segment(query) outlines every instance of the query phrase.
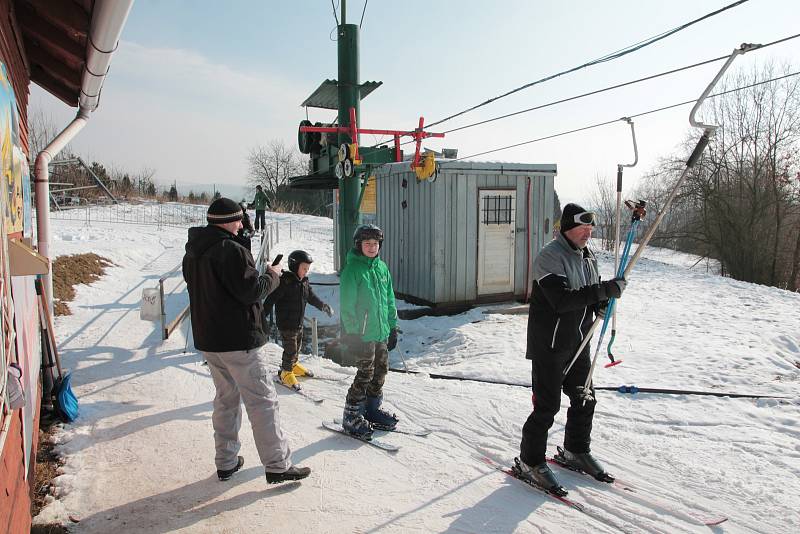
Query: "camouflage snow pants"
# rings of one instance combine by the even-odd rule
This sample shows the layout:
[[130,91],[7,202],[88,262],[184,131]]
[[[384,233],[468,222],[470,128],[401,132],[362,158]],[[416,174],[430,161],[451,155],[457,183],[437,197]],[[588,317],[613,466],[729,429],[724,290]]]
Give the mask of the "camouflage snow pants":
[[388,369],[388,352],[386,342],[363,342],[357,347],[351,349],[359,352],[357,362],[357,373],[353,383],[348,391],[346,400],[347,404],[356,404],[365,400],[367,396],[380,396]]
[[295,330],[280,330],[283,346],[282,364],[281,369],[284,371],[291,371],[298,360],[298,354],[301,347],[303,331],[302,328]]

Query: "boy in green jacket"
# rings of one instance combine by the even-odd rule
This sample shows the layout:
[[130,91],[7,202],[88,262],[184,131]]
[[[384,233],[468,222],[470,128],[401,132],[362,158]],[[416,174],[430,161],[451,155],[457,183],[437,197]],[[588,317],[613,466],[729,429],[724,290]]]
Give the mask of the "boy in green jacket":
[[342,424],[345,431],[363,439],[370,439],[374,429],[393,429],[398,423],[398,417],[381,409],[382,389],[388,369],[388,354],[397,344],[397,315],[391,275],[387,265],[378,256],[383,240],[383,232],[376,225],[359,225],[354,234],[354,248],[348,252],[345,266],[340,277],[341,318],[343,331],[342,340],[348,349],[356,353],[358,371],[347,395]]

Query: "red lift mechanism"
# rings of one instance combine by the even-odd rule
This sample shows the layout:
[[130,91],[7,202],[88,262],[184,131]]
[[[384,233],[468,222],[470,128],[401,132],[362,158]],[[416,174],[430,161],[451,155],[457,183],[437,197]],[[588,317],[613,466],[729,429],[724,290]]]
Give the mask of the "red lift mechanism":
[[401,136],[410,136],[414,138],[415,144],[415,153],[411,168],[417,168],[420,164],[420,150],[422,140],[429,137],[443,138],[446,134],[426,132],[423,130],[424,122],[424,118],[420,116],[419,123],[419,127],[412,131],[408,131],[358,128],[356,120],[356,112],[354,107],[349,108],[350,122],[350,126],[327,127],[305,126],[301,126],[298,131],[303,132],[338,133],[349,134],[354,145],[354,151],[351,157],[354,163],[359,164],[361,160],[359,156],[357,139],[359,133],[382,135],[390,135],[394,137],[395,157],[395,162],[401,162],[400,139]]

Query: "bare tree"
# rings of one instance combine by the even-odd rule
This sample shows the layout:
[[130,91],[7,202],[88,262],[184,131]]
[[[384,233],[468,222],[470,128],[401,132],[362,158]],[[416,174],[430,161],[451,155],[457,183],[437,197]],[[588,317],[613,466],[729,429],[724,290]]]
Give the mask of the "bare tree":
[[264,192],[267,196],[269,207],[274,205],[278,195],[279,188],[287,184],[289,177],[302,173],[304,168],[299,152],[295,149],[289,149],[282,140],[273,139],[264,145],[259,145],[251,149],[248,157],[249,175],[246,182],[251,186],[261,185]]
[[[60,130],[52,116],[45,113],[42,109],[36,108],[31,111],[28,117],[28,142],[30,159],[32,163],[41,151],[57,136]],[[64,149],[64,153],[70,153],[71,151],[69,143]]]
[[601,239],[605,250],[613,250],[614,228],[614,221],[616,201],[614,182],[607,177],[598,173],[595,177],[595,187],[590,194],[589,201],[591,209],[596,213],[597,219],[597,226],[595,235]]
[[[800,185],[797,178],[800,167],[800,81],[794,78],[785,79],[732,93],[708,102],[712,122],[721,126],[702,158],[690,173],[659,233],[662,242],[666,239],[677,248],[712,256],[720,261],[724,272],[737,279],[793,289],[798,289],[800,233]],[[726,86],[744,86],[776,76],[776,69],[768,64],[759,71],[741,72],[726,81]],[[673,183],[682,165],[681,159],[664,160],[652,177],[654,182]],[[687,150],[691,148],[695,134],[687,142]],[[655,191],[657,199],[662,191]]]

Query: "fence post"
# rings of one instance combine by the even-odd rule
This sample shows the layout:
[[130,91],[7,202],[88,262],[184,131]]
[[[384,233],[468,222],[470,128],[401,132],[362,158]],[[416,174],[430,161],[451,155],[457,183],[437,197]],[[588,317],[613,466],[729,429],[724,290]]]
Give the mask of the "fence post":
[[164,286],[163,279],[159,279],[159,294],[161,317],[161,324],[162,340],[167,339],[166,322],[166,316],[164,302]]
[[317,328],[318,324],[316,318],[312,318],[312,352],[313,356],[318,357],[318,332]]

